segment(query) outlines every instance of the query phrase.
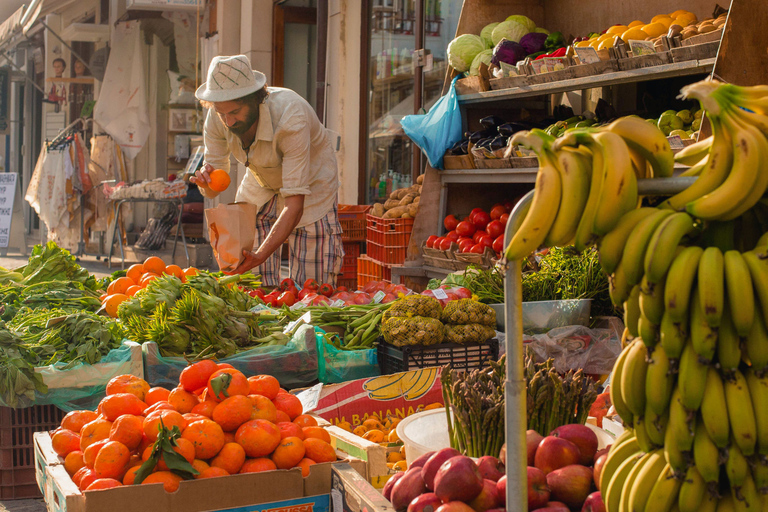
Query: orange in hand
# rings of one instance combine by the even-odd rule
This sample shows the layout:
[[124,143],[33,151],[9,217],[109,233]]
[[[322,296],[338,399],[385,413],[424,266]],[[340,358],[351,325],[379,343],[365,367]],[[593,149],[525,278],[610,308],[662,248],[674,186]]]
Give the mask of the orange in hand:
[[208,186],[212,190],[218,192],[222,192],[227,189],[231,182],[230,176],[226,171],[219,169],[215,169],[209,173],[210,182]]

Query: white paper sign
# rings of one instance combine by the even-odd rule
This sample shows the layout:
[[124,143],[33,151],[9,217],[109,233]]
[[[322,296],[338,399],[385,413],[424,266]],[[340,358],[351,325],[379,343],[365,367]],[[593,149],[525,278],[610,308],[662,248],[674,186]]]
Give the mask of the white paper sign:
[[440,300],[444,300],[448,299],[447,293],[443,289],[439,288],[433,290],[433,294],[436,299]]
[[297,394],[296,395],[302,404],[304,413],[314,411],[318,404],[323,385],[322,382]]
[[16,193],[16,189],[17,173],[4,172],[6,173],[0,173],[0,247],[4,248],[9,246],[10,232],[14,206],[14,201]]
[[303,323],[309,324],[311,320],[311,313],[312,312],[308,311],[298,319],[289,323],[285,328],[283,332],[285,334],[289,334],[293,332],[296,327]]
[[574,49],[578,57],[581,64],[590,64],[600,62],[600,58],[595,48],[589,47],[575,47]]

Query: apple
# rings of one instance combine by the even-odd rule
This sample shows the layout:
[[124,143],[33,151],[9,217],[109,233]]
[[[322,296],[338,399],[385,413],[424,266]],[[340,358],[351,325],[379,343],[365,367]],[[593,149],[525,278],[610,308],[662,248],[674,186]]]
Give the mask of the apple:
[[393,487],[391,493],[391,501],[395,510],[405,510],[414,499],[427,491],[426,487],[423,480],[421,467],[407,469],[403,477],[398,480]]
[[573,464],[555,470],[547,474],[546,480],[551,492],[552,497],[559,501],[561,501],[571,508],[578,508],[582,505],[591,491],[593,480],[593,473],[592,469],[582,465],[577,464]]
[[452,448],[444,448],[434,453],[426,462],[423,467],[423,476],[426,487],[431,491],[434,490],[434,483],[436,474],[444,462],[456,456],[461,455],[460,452]]
[[537,509],[537,512],[570,512],[568,506],[561,502],[554,501],[552,502],[548,502],[543,508]]
[[606,508],[603,500],[601,496],[601,492],[597,491],[599,492],[594,492],[589,495],[584,502],[581,512],[606,512]]
[[534,466],[534,458],[538,447],[544,437],[534,430],[527,430],[526,435],[527,459],[527,466]]
[[550,495],[550,490],[547,484],[547,476],[540,469],[528,466],[527,469],[527,489],[528,509],[533,510],[544,506],[549,501]]
[[409,505],[408,504],[407,512],[434,512],[442,505],[442,501],[433,493],[425,493],[413,499]]
[[386,483],[383,489],[382,493],[385,499],[391,502],[391,495],[392,489],[399,479],[403,477],[405,473],[403,472],[398,472],[393,475]]
[[461,501],[450,501],[452,502],[445,503],[438,508],[436,512],[475,512],[470,506],[465,503]]
[[597,489],[600,490],[600,483],[602,471],[605,463],[607,459],[608,455],[607,453],[603,453],[598,457],[593,466],[593,478]]
[[578,447],[580,455],[579,460],[579,464],[587,466],[593,463],[594,457],[598,447],[598,441],[596,433],[585,425],[577,424],[567,424],[559,427],[553,430],[549,435],[566,439],[574,444]]
[[597,461],[597,460],[601,455],[606,454],[609,452],[612,445],[609,445],[604,448],[598,450],[595,454],[593,459],[593,463]]
[[480,493],[469,504],[472,509],[476,512],[485,512],[498,506],[499,504],[499,499],[496,484],[494,481],[485,479],[483,483],[483,487]]
[[409,464],[408,468],[410,469],[416,467],[423,467],[424,465],[435,452],[436,451],[432,451],[427,453],[420,456],[411,463]]
[[501,477],[505,475],[505,468],[501,461],[495,457],[491,456],[483,456],[478,460],[477,465],[480,472],[484,479],[492,480],[495,484]]
[[506,487],[507,475],[503,475],[499,480],[496,485],[497,485],[497,495],[502,504],[506,503]]
[[577,464],[579,460],[580,456],[578,447],[570,441],[566,439],[558,437],[548,436],[542,440],[535,454],[534,461],[534,466],[540,469],[546,474],[566,466]]
[[471,458],[461,455],[449,459],[441,465],[434,479],[434,493],[444,502],[461,501],[468,503],[477,497],[483,489],[483,479],[475,463]]

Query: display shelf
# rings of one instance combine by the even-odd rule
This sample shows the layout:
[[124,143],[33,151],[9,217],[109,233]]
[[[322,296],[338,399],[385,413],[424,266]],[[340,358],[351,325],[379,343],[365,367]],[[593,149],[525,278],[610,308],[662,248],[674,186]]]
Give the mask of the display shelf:
[[417,277],[431,279],[441,279],[454,272],[453,270],[430,266],[423,265],[421,266],[408,266],[396,265],[392,267],[392,283],[400,283],[400,277]]
[[461,183],[535,183],[538,167],[531,168],[482,169],[456,169],[439,171],[442,184]]
[[625,71],[611,72],[593,76],[565,80],[543,84],[539,84],[508,89],[494,90],[458,96],[459,102],[464,105],[512,100],[542,95],[559,93],[622,84],[640,82],[668,78],[708,73],[713,70],[716,58],[696,60],[667,64],[651,67]]

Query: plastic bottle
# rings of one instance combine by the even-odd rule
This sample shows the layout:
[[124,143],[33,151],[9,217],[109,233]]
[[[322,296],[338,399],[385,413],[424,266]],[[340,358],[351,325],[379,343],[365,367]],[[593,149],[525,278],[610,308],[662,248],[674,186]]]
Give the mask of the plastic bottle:
[[383,200],[387,197],[386,192],[387,185],[386,174],[382,173],[379,178],[378,191],[378,195],[379,199]]

